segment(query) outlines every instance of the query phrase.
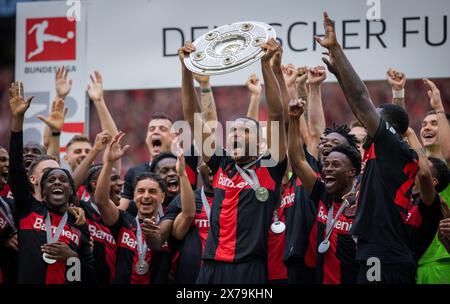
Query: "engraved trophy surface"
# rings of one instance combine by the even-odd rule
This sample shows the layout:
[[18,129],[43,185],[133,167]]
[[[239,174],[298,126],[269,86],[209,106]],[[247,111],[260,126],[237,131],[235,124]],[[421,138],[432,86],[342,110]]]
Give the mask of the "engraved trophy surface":
[[184,59],[186,67],[192,72],[203,75],[215,75],[229,73],[243,68],[255,62],[264,55],[261,45],[272,38],[276,38],[275,30],[269,25],[261,22],[248,21],[244,22],[238,22],[222,26],[212,30],[198,38],[193,43],[197,50]]

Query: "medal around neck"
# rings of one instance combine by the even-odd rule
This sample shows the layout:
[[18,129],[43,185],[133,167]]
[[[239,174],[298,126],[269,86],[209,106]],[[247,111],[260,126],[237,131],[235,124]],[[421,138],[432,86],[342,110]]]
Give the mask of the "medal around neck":
[[330,245],[330,244],[329,240],[325,240],[321,242],[318,248],[318,252],[320,253],[324,253],[329,249]]
[[262,202],[266,202],[268,200],[269,196],[269,192],[267,188],[263,187],[260,187],[255,190],[255,195],[258,201]]
[[49,258],[47,253],[43,253],[42,257],[45,263],[49,264],[50,265],[55,263],[57,261],[54,259]]
[[221,26],[212,30],[198,38],[193,43],[197,50],[184,59],[185,66],[192,72],[203,75],[216,75],[228,73],[241,69],[252,64],[261,58],[265,52],[260,46],[272,38],[276,38],[276,33],[273,27],[263,22],[247,21],[243,22],[238,22]]
[[135,269],[136,273],[140,275],[144,275],[148,272],[149,268],[148,263],[144,260],[139,260],[136,264]]
[[271,231],[276,234],[280,234],[285,231],[285,224],[283,222],[279,221],[275,222],[274,221],[271,225]]

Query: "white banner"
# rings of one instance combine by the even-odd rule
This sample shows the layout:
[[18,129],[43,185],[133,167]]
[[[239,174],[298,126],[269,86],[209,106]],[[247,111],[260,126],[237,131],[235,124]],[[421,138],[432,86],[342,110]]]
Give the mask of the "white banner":
[[[392,67],[404,71],[408,78],[437,77],[450,77],[450,50],[448,17],[450,13],[450,2],[446,0],[317,0],[313,1],[299,0],[260,1],[256,0],[190,0],[151,0],[105,0],[85,1],[69,0],[62,1],[19,3],[17,7],[16,78],[26,83],[25,89],[37,97],[27,116],[27,138],[37,138],[36,131],[43,127],[35,118],[36,114],[47,114],[50,102],[54,96],[54,73],[57,66],[64,64],[71,70],[70,76],[73,80],[73,89],[67,101],[69,108],[68,125],[72,131],[80,127],[86,116],[85,106],[86,102],[85,87],[89,80],[88,73],[97,70],[102,71],[105,90],[180,87],[180,61],[176,53],[185,40],[193,40],[213,28],[224,24],[247,20],[261,21],[272,24],[284,48],[283,62],[311,66],[322,64],[321,57],[324,50],[314,40],[314,35],[323,35],[322,16],[325,9],[336,22],[337,37],[361,78],[365,80],[384,79],[387,68]],[[212,77],[212,85],[242,85],[252,72],[260,74],[260,67],[258,63],[231,74]],[[80,21],[70,22],[64,19],[67,14],[76,16]],[[64,135],[62,145],[71,136]],[[41,38],[42,50],[36,45]],[[54,42],[48,35],[58,36]]]
[[[105,74],[105,88],[113,89],[180,87],[180,64],[176,53],[184,40],[192,40],[217,26],[238,21],[252,20],[265,22],[273,25],[284,46],[284,61],[300,65],[322,65],[321,57],[324,50],[314,42],[313,34],[323,34],[323,11],[327,10],[336,23],[337,36],[358,73],[365,80],[384,79],[388,67],[398,68],[405,72],[409,78],[436,77],[450,77],[450,61],[447,56],[450,52],[449,30],[450,0],[317,0],[313,1],[295,0],[262,1],[258,0],[187,0],[135,0],[131,1],[113,0],[97,0],[89,3],[88,14],[88,24],[87,65],[90,70],[97,68]],[[259,63],[232,74],[213,77],[213,85],[242,85],[252,72],[260,73]],[[382,18],[382,22],[370,22],[366,18]]]

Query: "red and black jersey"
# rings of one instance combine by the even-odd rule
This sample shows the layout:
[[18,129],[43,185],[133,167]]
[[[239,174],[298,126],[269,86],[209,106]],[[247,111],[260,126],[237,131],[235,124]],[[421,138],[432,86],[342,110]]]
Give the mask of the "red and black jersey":
[[8,198],[9,199],[13,199],[13,197],[11,189],[12,188],[8,185],[10,184],[5,184],[1,190],[0,188],[0,197]]
[[83,185],[81,185],[77,190],[77,196],[79,200],[88,201],[91,199],[90,195],[87,191],[85,186]]
[[[286,222],[286,247],[284,259],[285,264],[288,265],[295,260],[303,260],[309,243],[309,235],[313,226],[317,212],[317,209],[314,204],[310,203],[310,199],[308,194],[304,188],[300,179],[294,174],[291,179],[295,185],[295,189],[294,204],[286,208],[285,212]],[[305,144],[303,148],[305,153],[307,162],[311,166],[318,176],[320,175],[320,170],[318,161],[311,155],[308,152]]]
[[80,201],[80,207],[85,211],[86,223],[88,227],[90,235],[94,241],[94,247],[93,251],[97,281],[100,284],[108,284],[113,283],[116,270],[116,257],[117,245],[115,239],[112,235],[110,230],[103,222],[101,216],[93,206],[91,201]]
[[[70,266],[63,262],[59,261],[50,265],[45,263],[42,257],[41,246],[47,242],[46,233],[45,217],[49,212],[51,220],[51,228],[55,233],[63,215],[48,209],[45,204],[35,199],[32,195],[32,191],[23,164],[23,132],[11,132],[10,153],[10,166],[15,169],[10,171],[10,183],[15,200],[16,211],[18,218],[18,239],[19,245],[18,268],[18,283],[41,284],[56,284],[71,283],[66,278],[66,273]],[[93,283],[95,281],[94,262],[93,256],[89,246],[89,233],[86,225],[75,225],[76,219],[70,214],[58,241],[66,243],[73,251],[77,252],[81,263],[81,284]]]
[[[16,232],[14,228],[10,224],[11,219],[16,226],[16,219],[14,219],[15,210],[14,201],[6,197],[0,197],[7,206],[3,206],[0,202],[0,207],[3,212],[0,212],[0,284],[5,283],[15,283],[16,279],[17,267],[17,252],[10,248],[6,248],[3,243],[13,236]],[[14,218],[9,219],[10,215]]]
[[[287,270],[283,262],[285,251],[286,230],[281,233],[275,233],[269,228],[268,239],[268,280],[287,280]],[[286,225],[285,210],[290,207],[294,204],[294,199],[295,195],[294,184],[290,181],[285,185],[283,187],[281,197],[281,202],[279,207],[277,210],[278,220]],[[275,220],[273,215],[272,217],[272,222]]]
[[[125,181],[122,193],[122,197],[131,200],[133,199],[134,186],[135,180],[139,175],[146,172],[150,172],[150,163],[144,163],[137,166],[130,168],[127,172],[125,176],[124,181]],[[195,150],[194,145],[191,145],[190,150],[185,152],[185,156],[186,172],[191,185],[194,190],[196,189],[197,185],[197,176],[198,178],[197,169],[199,160],[199,156],[195,156]]]
[[138,254],[137,239],[136,235],[137,231],[137,227],[136,218],[125,211],[121,210],[120,209],[118,221],[112,226],[110,228],[111,234],[115,237],[117,245],[116,274],[114,283],[119,284],[141,284],[158,283],[158,279],[162,276],[168,277],[168,266],[166,274],[161,274],[163,267],[160,268],[160,259],[162,258],[164,251],[152,251],[149,247],[147,250],[145,260],[149,266],[149,270],[145,275],[140,275],[136,272],[135,268],[138,261]]
[[311,202],[317,206],[318,210],[316,221],[310,234],[310,240],[305,259],[305,264],[315,266],[317,271],[317,282],[327,284],[355,284],[359,268],[359,263],[355,260],[356,250],[356,244],[349,232],[352,227],[356,210],[356,206],[347,207],[339,216],[329,238],[330,246],[328,250],[324,253],[318,253],[318,247],[325,238],[327,221],[331,206],[333,206],[333,219],[335,219],[338,212],[341,207],[342,201],[340,198],[334,198],[333,195],[326,192],[325,183],[318,177],[311,194]]
[[420,197],[415,201],[409,211],[408,216],[406,221],[408,233],[408,245],[410,249],[414,251],[416,261],[418,261],[428,248],[432,242],[437,232],[440,220],[442,219],[441,205],[442,203],[439,195],[436,191],[434,202],[429,206],[425,205]]
[[[189,284],[195,284],[201,265],[201,259],[210,227],[208,218],[202,202],[201,193],[201,189],[197,189],[194,193],[196,207],[196,211],[192,225],[185,237],[182,241],[178,241],[171,238],[171,242],[175,245],[171,246],[179,253],[176,256],[176,265],[174,265],[174,275],[176,283]],[[175,220],[176,216],[182,211],[181,206],[181,197],[177,196],[169,205],[162,221],[167,220]],[[213,194],[205,192],[208,203],[211,206],[213,202]]]
[[358,200],[358,206],[355,221],[351,232],[358,237],[357,254],[357,260],[364,261],[371,257],[378,257],[382,263],[400,263],[416,267],[413,251],[408,247],[408,232],[406,221],[411,204],[412,189],[418,169],[418,156],[399,136],[395,131],[384,119],[380,118],[380,125],[374,137],[365,143],[365,153],[363,159],[366,163],[362,178]]
[[226,153],[224,149],[218,149],[207,163],[214,175],[213,185],[214,191],[214,199],[211,211],[210,228],[204,252],[203,259],[227,262],[241,262],[256,258],[267,259],[267,236],[275,206],[280,198],[280,189],[281,181],[286,169],[287,157],[272,167],[261,167],[262,160],[270,162],[270,154],[262,157],[248,169],[254,170],[259,180],[261,187],[265,187],[269,192],[269,199],[263,203],[258,201],[253,190],[239,173],[235,166],[235,162]]

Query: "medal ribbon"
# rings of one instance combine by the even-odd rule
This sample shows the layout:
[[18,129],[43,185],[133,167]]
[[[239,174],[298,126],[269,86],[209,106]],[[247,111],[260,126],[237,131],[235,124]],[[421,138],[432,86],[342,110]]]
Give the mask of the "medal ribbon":
[[236,164],[235,166],[238,171],[242,177],[255,192],[258,188],[259,190],[260,185],[258,177],[255,171],[250,169],[246,169],[250,172],[251,177],[241,168]]
[[329,211],[327,220],[326,231],[326,237],[324,241],[328,241],[329,238],[333,229],[337,222],[338,218],[349,204],[347,200],[344,200],[344,201],[338,211],[335,218],[334,219],[332,218],[333,212],[333,208],[334,204],[333,203]]
[[56,243],[59,239],[62,233],[62,231],[67,221],[68,217],[68,213],[66,211],[64,214],[60,222],[54,235],[52,236],[51,220],[50,216],[50,212],[47,212],[47,214],[45,218],[46,232],[47,244],[49,244]]
[[140,261],[144,261],[145,259],[145,255],[147,251],[148,247],[146,241],[145,243],[145,239],[143,242],[142,232],[138,217],[137,215],[136,218],[137,229],[136,233],[137,243],[138,256],[138,260]]
[[17,230],[17,229],[15,225],[13,216],[10,208],[8,204],[0,197],[0,201],[1,203],[5,210],[3,210],[3,208],[0,208],[0,212],[11,227],[15,233]]

